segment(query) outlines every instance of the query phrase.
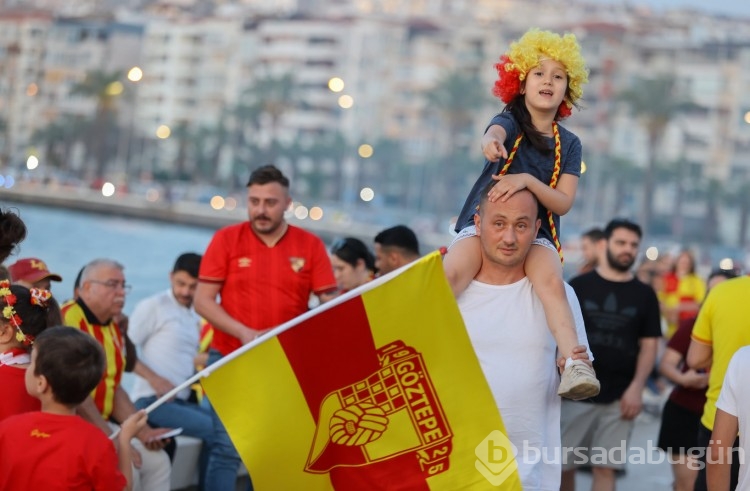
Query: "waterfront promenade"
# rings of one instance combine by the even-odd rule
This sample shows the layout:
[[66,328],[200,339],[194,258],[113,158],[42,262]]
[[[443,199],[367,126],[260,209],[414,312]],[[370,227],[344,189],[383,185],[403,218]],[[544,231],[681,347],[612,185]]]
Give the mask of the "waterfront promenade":
[[[104,197],[100,191],[78,187],[45,186],[39,183],[18,182],[10,189],[0,187],[0,204],[19,206],[23,204],[30,204],[127,217],[136,218],[217,229],[223,226],[247,220],[246,208],[242,205],[230,210],[226,209],[215,210],[207,203],[188,201],[150,201],[145,197],[132,194],[116,194],[110,197]],[[398,224],[374,225],[358,221],[356,217],[330,218],[325,215],[322,220],[300,219],[291,214],[286,219],[292,224],[308,230],[319,236],[327,243],[345,236],[356,237],[369,245],[380,230]],[[424,254],[448,245],[453,237],[448,233],[446,224],[446,233],[430,233],[417,230],[421,251]]]
[[[629,458],[625,473],[617,479],[616,487],[617,491],[672,491],[672,471],[664,453],[656,449],[660,424],[660,416],[644,412],[638,418],[630,442]],[[589,491],[591,487],[591,474],[580,470],[576,475],[576,491]],[[651,455],[653,463],[633,463],[638,461],[635,449],[642,449],[646,455]]]

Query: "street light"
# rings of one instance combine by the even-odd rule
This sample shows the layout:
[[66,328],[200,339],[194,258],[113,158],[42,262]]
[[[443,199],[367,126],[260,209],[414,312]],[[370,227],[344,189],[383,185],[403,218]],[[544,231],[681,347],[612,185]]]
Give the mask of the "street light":
[[352,96],[346,94],[342,95],[338,98],[338,103],[340,107],[344,109],[348,109],[352,107],[354,102],[354,100]]
[[344,88],[345,85],[343,80],[339,77],[332,77],[328,82],[328,86],[331,91],[336,93],[341,92]]

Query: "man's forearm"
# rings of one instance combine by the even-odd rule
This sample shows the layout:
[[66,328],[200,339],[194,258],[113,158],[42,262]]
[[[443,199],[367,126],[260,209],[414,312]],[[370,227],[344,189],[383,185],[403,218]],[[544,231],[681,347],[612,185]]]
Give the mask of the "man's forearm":
[[645,387],[646,382],[655,367],[656,358],[658,347],[658,338],[655,337],[641,338],[640,347],[636,367],[636,372],[630,385],[636,385],[641,388]]
[[87,421],[93,424],[102,430],[106,435],[110,435],[112,431],[108,424],[104,419],[92,398],[89,396],[77,407],[77,414]]

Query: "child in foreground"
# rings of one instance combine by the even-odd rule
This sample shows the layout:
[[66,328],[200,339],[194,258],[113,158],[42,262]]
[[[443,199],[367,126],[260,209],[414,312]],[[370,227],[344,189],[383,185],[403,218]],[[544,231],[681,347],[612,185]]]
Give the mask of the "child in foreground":
[[29,289],[20,285],[11,285],[8,280],[1,280],[0,285],[0,385],[3,389],[3,396],[0,400],[0,421],[19,413],[40,410],[40,401],[26,393],[24,378],[26,369],[30,361],[30,351],[35,338],[48,327],[49,304],[52,299],[49,291],[35,288]]
[[99,429],[76,415],[76,409],[96,386],[103,375],[105,360],[103,351],[94,338],[76,329],[60,326],[46,329],[35,340],[31,355],[31,362],[25,373],[26,391],[41,401],[41,412],[29,412],[9,417],[0,423],[0,490],[88,491],[119,491],[132,489],[132,461],[130,441],[146,423],[146,412],[139,411],[124,421],[118,436],[119,456],[112,441]]
[[[506,103],[504,110],[492,119],[482,139],[482,147],[486,162],[482,173],[476,182],[464,205],[456,225],[457,236],[449,248],[444,264],[447,277],[455,296],[460,295],[480,270],[481,258],[480,244],[473,221],[482,190],[493,180],[497,182],[489,193],[489,200],[506,200],[519,190],[528,189],[537,197],[542,225],[525,262],[525,271],[542,303],[549,328],[566,363],[558,393],[562,397],[578,400],[595,396],[601,387],[592,368],[583,360],[572,360],[573,350],[579,343],[564,287],[559,238],[560,215],[568,213],[574,202],[581,165],[581,143],[577,136],[558,125],[558,121],[568,116],[582,94],[582,85],[589,80],[578,42],[572,34],[561,36],[551,32],[532,29],[514,43],[496,66],[499,76],[492,92]],[[498,244],[499,249],[512,252],[515,244]]]

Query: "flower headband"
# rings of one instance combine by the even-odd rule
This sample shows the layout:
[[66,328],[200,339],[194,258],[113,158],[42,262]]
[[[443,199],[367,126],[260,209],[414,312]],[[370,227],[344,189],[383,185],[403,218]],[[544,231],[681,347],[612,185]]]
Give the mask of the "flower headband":
[[[24,333],[20,326],[23,324],[22,319],[17,313],[14,307],[17,301],[17,297],[12,292],[10,288],[10,283],[7,279],[0,281],[0,296],[6,305],[2,309],[2,316],[13,324],[16,329],[16,340],[26,346],[31,346],[34,341],[34,336]],[[49,300],[52,295],[48,290],[30,288],[30,304],[37,305],[46,308]]]
[[565,67],[568,79],[568,90],[565,98],[558,108],[556,119],[563,119],[571,115],[572,109],[583,95],[582,85],[588,82],[588,72],[578,44],[575,35],[571,34],[560,35],[549,31],[543,31],[536,29],[530,29],[518,41],[511,44],[508,52],[501,56],[500,61],[495,66],[499,76],[493,87],[493,94],[507,104],[520,94],[521,85],[529,71],[540,64],[541,60],[546,58],[557,61]]

